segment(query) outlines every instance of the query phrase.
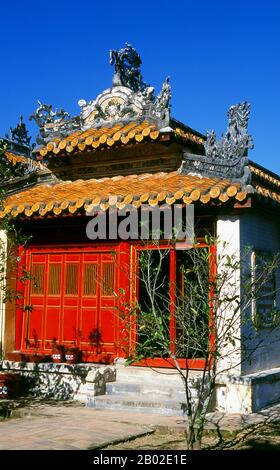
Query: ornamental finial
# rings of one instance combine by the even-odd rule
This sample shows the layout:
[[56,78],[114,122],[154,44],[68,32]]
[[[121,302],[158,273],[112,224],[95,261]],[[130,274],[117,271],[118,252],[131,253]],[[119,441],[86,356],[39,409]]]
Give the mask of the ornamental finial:
[[130,44],[126,43],[124,48],[123,48],[118,51],[114,50],[110,50],[110,65],[114,65],[113,86],[124,86],[129,88],[135,92],[142,91],[147,88],[147,84],[143,81],[142,74],[140,68],[142,62],[139,54]]
[[26,125],[23,121],[23,116],[20,116],[19,122],[15,128],[10,128],[10,140],[16,143],[17,144],[23,145],[28,147],[30,146],[31,136],[28,136],[29,132],[26,127]]

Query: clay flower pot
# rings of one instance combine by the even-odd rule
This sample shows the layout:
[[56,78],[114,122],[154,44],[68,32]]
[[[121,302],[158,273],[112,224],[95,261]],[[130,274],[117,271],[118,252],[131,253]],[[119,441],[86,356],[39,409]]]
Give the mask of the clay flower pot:
[[19,351],[12,351],[14,352],[9,352],[6,354],[6,358],[11,361],[20,362],[26,362],[25,354]]
[[19,387],[20,377],[18,374],[8,373],[0,373],[0,398],[8,399],[13,398],[17,396],[19,392]]
[[80,351],[78,348],[74,347],[67,349],[65,355],[66,363],[69,364],[77,364],[79,361],[80,355]]
[[53,346],[52,353],[52,361],[55,363],[61,363],[65,361],[65,355],[64,346],[62,345],[58,345],[54,347]]

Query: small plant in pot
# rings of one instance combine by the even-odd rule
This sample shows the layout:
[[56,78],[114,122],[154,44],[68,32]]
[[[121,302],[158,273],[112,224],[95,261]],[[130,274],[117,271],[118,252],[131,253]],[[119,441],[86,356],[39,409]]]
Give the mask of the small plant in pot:
[[0,372],[0,398],[3,399],[7,399],[14,398],[18,396],[20,391],[20,386],[21,376],[18,374],[7,372]]
[[80,360],[81,351],[80,351],[78,347],[73,346],[73,347],[68,348],[65,353],[65,357],[67,365],[68,364],[77,364]]
[[[40,340],[37,333],[35,329],[33,329],[32,334],[32,338],[25,338],[26,347],[27,351],[26,353],[22,354],[19,360],[23,362],[32,362],[34,363],[49,362],[50,358],[49,356],[45,354],[40,351]],[[19,357],[18,353],[16,357]]]
[[101,332],[97,326],[96,328],[94,328],[89,332],[88,339],[90,347],[90,351],[89,355],[90,357],[90,361],[94,361],[98,360],[99,362],[99,358],[103,350],[103,345],[102,336]]
[[52,345],[52,359],[54,363],[61,363],[65,361],[65,350],[63,345],[57,343],[57,342],[56,338],[53,338]]
[[71,364],[77,364],[81,359],[81,351],[78,346],[82,338],[82,333],[81,331],[74,328],[74,335],[73,346],[68,347],[66,350],[65,355],[66,363]]

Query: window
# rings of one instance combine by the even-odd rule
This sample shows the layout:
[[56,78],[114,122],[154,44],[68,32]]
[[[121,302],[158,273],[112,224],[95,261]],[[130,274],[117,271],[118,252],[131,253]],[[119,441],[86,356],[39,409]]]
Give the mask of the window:
[[275,320],[276,308],[276,271],[275,264],[272,253],[264,251],[253,251],[251,255],[252,290],[252,316],[254,324],[257,328],[263,328],[272,326]]
[[65,294],[68,295],[77,295],[78,293],[78,273],[79,265],[77,264],[68,263],[67,265],[66,263],[66,285]]
[[45,265],[43,264],[33,264],[32,269],[32,281],[31,294],[34,295],[43,295],[44,289],[44,269]]
[[49,265],[49,269],[48,290],[48,295],[60,295],[61,287],[61,264],[55,264],[53,263]]
[[103,295],[112,296],[114,292],[114,278],[115,274],[114,263],[109,263],[107,262],[103,264],[103,270],[102,289],[102,293]]
[[84,295],[89,296],[94,296],[96,295],[97,281],[97,263],[91,264],[88,263],[84,265]]

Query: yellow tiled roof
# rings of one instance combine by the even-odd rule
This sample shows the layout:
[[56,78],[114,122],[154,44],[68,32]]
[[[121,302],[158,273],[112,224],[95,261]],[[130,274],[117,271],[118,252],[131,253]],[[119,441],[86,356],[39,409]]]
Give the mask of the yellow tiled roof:
[[277,192],[259,185],[255,185],[254,187],[259,195],[272,200],[278,203],[280,203],[280,193],[277,193]]
[[62,213],[76,213],[80,211],[90,211],[96,208],[106,210],[110,207],[114,206],[120,209],[131,203],[136,209],[144,203],[153,206],[163,203],[172,204],[179,201],[189,204],[194,202],[204,204],[215,202],[220,204],[232,200],[241,202],[245,200],[248,194],[241,188],[240,184],[216,178],[202,178],[191,175],[181,175],[176,172],[165,173],[161,172],[153,174],[147,174],[123,176],[108,178],[72,181],[53,184],[41,184],[7,197],[4,208],[0,213],[2,219],[8,212],[15,216],[20,215],[30,217],[34,215],[41,216],[52,214],[58,215]]
[[252,176],[253,185],[257,192],[257,194],[268,201],[272,201],[280,203],[280,177],[277,175],[265,170],[265,169],[252,162],[250,163],[250,169]]
[[259,168],[253,164],[252,163],[249,167],[251,172],[252,172],[252,175],[262,179],[266,181],[266,182],[276,186],[276,187],[280,188],[280,177],[278,178],[275,177],[268,173],[266,173],[264,169]]
[[[139,143],[145,140],[149,140],[153,141],[162,139],[164,140],[163,134],[155,125],[146,121],[140,122],[135,121],[128,124],[118,124],[111,128],[104,127],[99,129],[93,128],[83,131],[77,131],[69,135],[62,139],[56,139],[48,143],[47,145],[40,149],[38,159],[53,156],[64,154],[69,155],[75,152],[90,150],[95,150],[99,148],[110,147],[117,145],[125,145],[129,143]],[[203,139],[190,132],[185,132],[178,128],[170,131],[177,137],[186,140],[201,144]]]

